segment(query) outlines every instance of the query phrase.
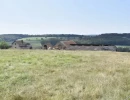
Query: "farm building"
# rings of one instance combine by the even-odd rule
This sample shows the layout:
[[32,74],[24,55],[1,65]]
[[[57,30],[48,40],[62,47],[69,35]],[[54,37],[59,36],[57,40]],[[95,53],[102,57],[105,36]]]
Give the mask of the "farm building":
[[17,49],[32,49],[32,45],[31,47],[30,43],[26,43],[22,40],[16,40],[18,41],[14,41],[12,44],[12,48]]
[[53,47],[51,43],[46,43],[42,45],[43,49],[48,50],[53,48],[51,47]]
[[72,44],[67,48],[65,49],[68,50],[86,50],[99,51],[116,51],[116,46],[110,45],[102,45],[88,44]]
[[61,41],[54,46],[56,50],[57,49],[62,50],[60,49],[69,50],[87,50],[100,51],[116,51],[116,46],[111,45],[107,45],[95,44],[77,44],[72,40],[68,41]]
[[60,49],[66,49],[70,46],[72,45],[70,44],[77,44],[72,40],[68,41],[61,41],[54,46],[55,50],[56,49],[62,50]]

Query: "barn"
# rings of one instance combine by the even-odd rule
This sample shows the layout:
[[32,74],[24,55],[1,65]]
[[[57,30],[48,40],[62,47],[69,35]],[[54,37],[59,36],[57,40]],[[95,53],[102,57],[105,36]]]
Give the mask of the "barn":
[[56,49],[63,50],[61,49],[66,49],[70,46],[72,45],[70,44],[77,44],[72,40],[68,40],[70,41],[61,41],[57,43],[54,47]]

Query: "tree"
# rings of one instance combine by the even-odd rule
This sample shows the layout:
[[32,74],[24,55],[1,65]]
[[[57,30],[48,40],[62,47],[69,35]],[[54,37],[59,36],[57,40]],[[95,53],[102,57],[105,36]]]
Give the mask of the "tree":
[[9,47],[9,46],[6,42],[2,41],[1,43],[0,41],[0,49],[8,49]]

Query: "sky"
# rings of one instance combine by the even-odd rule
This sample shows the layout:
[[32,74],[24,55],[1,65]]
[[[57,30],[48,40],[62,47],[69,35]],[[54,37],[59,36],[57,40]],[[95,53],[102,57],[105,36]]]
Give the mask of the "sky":
[[0,34],[81,34],[85,35],[107,33],[126,33],[130,32],[130,4],[130,0],[0,0]]

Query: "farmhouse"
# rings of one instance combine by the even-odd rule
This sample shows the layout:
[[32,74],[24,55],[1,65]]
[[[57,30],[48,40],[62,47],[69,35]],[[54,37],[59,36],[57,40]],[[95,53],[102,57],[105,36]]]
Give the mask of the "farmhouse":
[[14,41],[12,44],[12,48],[17,49],[32,49],[32,45],[31,47],[30,43],[26,43],[22,40],[16,40],[18,41]]
[[72,40],[68,40],[70,41],[61,41],[54,46],[55,49],[60,49],[58,50],[65,49],[66,49],[70,47],[72,43],[73,44],[77,44]]
[[116,46],[112,45],[104,45],[96,44],[98,45],[94,44],[72,44],[67,48],[65,49],[68,50],[86,50],[99,51],[116,51]]

